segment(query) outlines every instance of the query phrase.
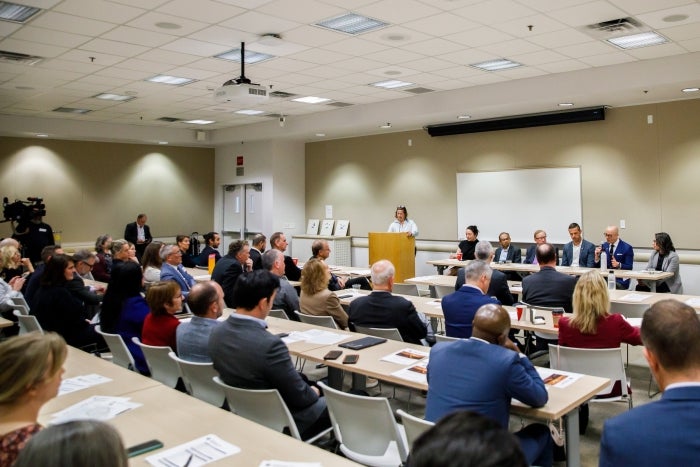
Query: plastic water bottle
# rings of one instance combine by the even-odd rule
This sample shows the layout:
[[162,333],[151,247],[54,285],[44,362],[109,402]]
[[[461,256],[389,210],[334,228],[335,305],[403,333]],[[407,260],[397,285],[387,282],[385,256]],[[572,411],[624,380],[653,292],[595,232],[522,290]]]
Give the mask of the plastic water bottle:
[[615,290],[616,288],[616,279],[613,271],[609,271],[608,278],[608,289],[611,290]]
[[607,265],[607,255],[605,251],[602,251],[600,254],[600,269],[603,270],[607,270],[608,266]]

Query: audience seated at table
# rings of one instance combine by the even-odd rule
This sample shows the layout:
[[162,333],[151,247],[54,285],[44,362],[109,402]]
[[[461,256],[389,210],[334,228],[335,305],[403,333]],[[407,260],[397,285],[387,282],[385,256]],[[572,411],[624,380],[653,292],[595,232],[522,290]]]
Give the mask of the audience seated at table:
[[265,251],[267,238],[264,234],[260,233],[255,235],[251,241],[250,257],[253,262],[253,270],[263,269],[262,260],[262,255]]
[[146,293],[146,300],[150,308],[150,312],[145,318],[142,330],[142,343],[154,346],[169,346],[173,351],[177,351],[176,342],[176,330],[181,321],[173,315],[182,310],[184,296],[180,288],[176,282],[172,281],[162,281],[151,285]]
[[318,316],[332,316],[340,329],[346,329],[348,326],[348,315],[342,307],[338,298],[335,294],[328,289],[328,283],[330,279],[330,272],[328,267],[323,261],[314,258],[305,263],[301,278],[301,289],[300,302],[301,312],[306,314]]
[[112,240],[111,252],[112,254],[112,264],[111,273],[113,273],[115,268],[121,267],[125,263],[130,261],[130,248],[129,244],[126,240],[122,239]]
[[187,303],[190,310],[194,315],[189,322],[183,322],[177,328],[176,333],[177,351],[180,358],[190,361],[208,363],[212,361],[208,348],[211,333],[216,326],[221,323],[216,319],[221,317],[225,307],[223,289],[216,281],[207,281],[195,284],[187,298]]
[[289,282],[284,275],[285,268],[284,259],[284,255],[279,250],[271,249],[262,254],[262,269],[270,272],[279,278],[280,282],[280,287],[275,296],[273,305],[273,309],[279,309],[283,310],[289,319],[295,321],[299,321],[299,318],[295,312],[300,310],[299,301],[299,297],[295,289]]
[[498,300],[485,294],[489,288],[491,277],[493,271],[488,264],[482,261],[473,261],[465,267],[465,284],[457,291],[442,298],[441,305],[445,319],[446,335],[450,337],[469,338],[472,333],[472,323],[475,313],[484,304],[501,304]]
[[96,420],[77,420],[51,426],[41,431],[30,440],[20,454],[14,467],[29,467],[42,466],[63,467],[128,467],[128,461],[127,454],[119,432],[108,423]]
[[80,348],[94,346],[98,349],[106,348],[104,341],[100,335],[94,330],[94,326],[88,321],[89,317],[81,302],[72,295],[67,287],[67,283],[73,279],[75,269],[73,259],[63,254],[55,254],[50,259],[40,280],[40,286],[34,298],[31,308],[31,314],[35,315],[44,331],[53,331],[61,334],[69,345]]
[[160,281],[162,261],[163,261],[160,256],[160,252],[164,244],[159,241],[153,241],[145,248],[144,253],[141,259],[141,264],[145,283],[151,283]]
[[421,435],[413,444],[406,467],[524,467],[528,465],[516,437],[510,433],[497,422],[475,412],[460,410],[441,418],[436,424]]
[[[513,305],[515,300],[510,292],[506,274],[497,270],[492,270],[489,286],[486,295],[494,297],[500,301],[502,305]],[[494,250],[489,241],[479,241],[475,247],[474,251],[475,259],[482,261],[488,264],[492,262],[494,257]],[[455,291],[462,287],[465,282],[465,269],[460,267],[457,275],[457,279],[455,283]]]
[[142,352],[139,346],[131,341],[134,336],[142,340],[142,331],[145,319],[150,310],[146,301],[141,295],[143,280],[141,268],[137,263],[129,262],[114,271],[104,297],[100,319],[101,330],[105,332],[120,335],[134,358],[137,370],[143,374],[150,374],[149,370]]
[[8,282],[13,278],[34,272],[34,267],[29,259],[30,258],[22,258],[19,249],[13,245],[7,245],[0,247],[0,264],[2,264],[0,271],[0,278],[7,282]]
[[[31,437],[41,429],[38,421],[39,411],[45,403],[56,396],[61,382],[67,351],[66,343],[60,335],[50,332],[42,335],[35,332],[9,338],[0,343],[0,467],[8,467],[12,465],[20,451]],[[32,464],[35,465],[55,465],[51,461],[47,464]]]
[[[329,290],[334,291],[351,288],[355,285],[359,285],[361,289],[368,290],[373,290],[366,277],[349,278],[346,280],[332,273],[328,285]],[[316,258],[325,262],[329,257],[331,252],[330,245],[327,240],[317,240],[312,241],[312,254],[311,258]]]
[[[662,281],[657,282],[655,291],[658,293],[666,293],[683,294],[683,287],[680,275],[679,266],[679,258],[669,234],[663,232],[655,233],[655,238],[653,242],[653,250],[647,265],[647,270],[653,270],[673,273],[673,276]],[[649,286],[642,280],[638,280],[637,291],[650,291]]]
[[98,310],[103,298],[104,287],[100,286],[86,286],[83,279],[83,274],[89,274],[97,260],[96,255],[88,250],[83,249],[77,251],[72,257],[75,267],[75,272],[72,279],[67,283],[67,287],[73,296],[80,301],[91,318]]
[[235,308],[236,304],[233,297],[233,293],[236,282],[240,276],[253,270],[253,262],[250,258],[250,251],[249,242],[245,240],[235,240],[230,243],[228,252],[216,265],[212,273],[212,279],[221,285],[225,295],[225,302],[228,307]]
[[192,268],[196,267],[196,263],[193,257],[189,253],[190,241],[190,237],[186,235],[176,235],[176,243],[182,254],[182,265],[185,267]]
[[136,263],[136,264],[140,264],[139,260],[137,257],[136,245],[132,242],[128,242],[128,261]]
[[164,245],[159,252],[162,260],[160,281],[174,281],[179,287],[185,297],[187,296],[191,287],[195,284],[195,280],[185,269],[182,264],[182,254],[180,249],[175,245]]
[[394,282],[395,269],[392,263],[386,260],[380,260],[371,266],[371,276],[374,289],[369,295],[356,298],[351,302],[348,312],[351,327],[354,331],[354,326],[382,328],[397,328],[402,338],[406,342],[420,345],[427,336],[427,326],[420,318],[413,303],[403,297],[395,296],[391,293]]
[[[285,275],[289,281],[299,281],[301,277],[301,269],[297,266],[292,257],[285,255]],[[270,247],[278,250],[283,253],[287,250],[288,244],[285,234],[282,232],[274,232],[270,238]]]
[[[23,297],[21,291],[26,282],[25,278],[19,276],[15,276],[7,282],[4,279],[0,278],[0,313],[3,318],[13,321],[17,321],[17,318],[13,315],[14,303],[11,298]],[[6,335],[13,335],[17,333],[17,328],[14,326],[8,330],[5,329]],[[0,257],[0,268],[3,267],[2,257]]]
[[221,255],[218,250],[221,238],[219,234],[215,232],[209,232],[203,236],[205,244],[205,246],[200,253],[194,260],[197,266],[204,267],[208,267],[209,257],[212,253],[215,257],[213,261],[217,262],[221,259]]
[[93,269],[92,273],[95,280],[103,282],[109,282],[112,266],[112,255],[111,251],[112,241],[112,237],[108,234],[104,234],[97,238],[95,246],[98,261]]
[[[573,317],[560,317],[558,343],[563,346],[582,348],[618,348],[623,343],[634,345],[642,345],[639,328],[631,326],[621,314],[609,314],[610,304],[606,279],[596,269],[586,273],[580,277],[575,287],[573,297]],[[587,404],[582,404],[579,411],[579,427],[581,434],[585,433],[588,421],[589,409]],[[623,389],[622,382],[618,382],[613,389],[613,393],[620,394]]]
[[450,255],[450,258],[457,258],[460,253],[462,262],[463,261],[475,259],[475,247],[479,241],[478,238],[479,231],[476,225],[468,225],[465,230],[465,240],[462,240],[458,245],[457,252]]
[[41,259],[41,262],[35,266],[35,272],[29,276],[27,283],[25,284],[24,297],[28,304],[32,307],[34,297],[40,286],[40,280],[43,275],[46,265],[54,254],[62,254],[64,253],[60,245],[50,245],[43,248],[40,255]]

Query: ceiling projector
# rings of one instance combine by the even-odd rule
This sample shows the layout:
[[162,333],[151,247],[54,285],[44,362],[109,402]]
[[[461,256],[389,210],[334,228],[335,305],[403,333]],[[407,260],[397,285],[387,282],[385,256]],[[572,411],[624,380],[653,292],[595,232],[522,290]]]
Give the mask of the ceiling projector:
[[267,87],[252,83],[236,83],[235,80],[230,80],[219,88],[214,91],[214,100],[219,103],[234,102],[263,102],[269,100],[269,93]]

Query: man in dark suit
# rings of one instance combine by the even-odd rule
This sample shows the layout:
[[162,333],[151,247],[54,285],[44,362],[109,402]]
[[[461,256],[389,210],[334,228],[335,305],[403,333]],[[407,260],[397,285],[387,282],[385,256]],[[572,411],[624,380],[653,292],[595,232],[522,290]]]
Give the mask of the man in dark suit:
[[421,340],[427,337],[427,327],[419,317],[414,305],[408,300],[402,297],[392,295],[394,280],[395,269],[392,263],[387,260],[380,260],[372,265],[371,276],[374,289],[369,295],[357,298],[351,302],[348,312],[351,329],[355,325],[366,327],[385,328],[397,328],[405,342],[421,344]]
[[[547,233],[543,230],[536,230],[533,235],[535,243],[534,245],[529,246],[526,252],[526,256],[523,263],[528,264],[538,264],[537,259],[536,253],[536,249],[538,246],[547,242]],[[554,248],[555,256],[555,267],[559,261],[559,253],[558,248]]]
[[276,292],[279,286],[279,279],[269,271],[259,270],[240,276],[234,291],[234,299],[238,306],[236,312],[212,331],[209,343],[209,351],[215,368],[224,382],[232,386],[249,389],[277,389],[290,411],[303,439],[330,426],[330,421],[325,401],[317,387],[311,385],[295,370],[287,347],[281,338],[267,331],[266,318],[272,306]]
[[300,310],[299,297],[295,289],[284,276],[285,265],[284,264],[284,256],[279,250],[271,249],[262,254],[262,259],[263,269],[269,271],[280,279],[280,287],[275,296],[273,304],[273,309],[279,309],[283,310],[289,319],[295,321],[301,321],[295,312]]
[[215,232],[209,232],[204,235],[205,247],[198,256],[194,258],[194,263],[198,266],[208,267],[209,257],[212,253],[214,256],[215,263],[221,259],[221,255],[218,250],[220,244],[221,238],[219,234]]
[[[489,304],[478,309],[473,322],[473,334],[471,338],[454,342],[436,344],[431,351],[427,377],[430,388],[427,395],[425,418],[435,423],[444,416],[459,410],[470,410],[491,418],[507,429],[509,422],[509,414],[512,397],[532,407],[541,407],[548,401],[548,394],[543,381],[527,357],[519,353],[517,346],[509,339],[510,321],[508,313],[499,305]],[[531,424],[515,434],[530,465],[552,466],[552,442],[548,427],[541,424]]]
[[267,238],[264,234],[260,233],[254,236],[251,242],[252,244],[250,251],[250,257],[253,262],[253,270],[264,269],[262,262],[262,255],[265,251]]
[[212,279],[221,285],[224,291],[226,306],[233,308],[237,307],[234,300],[234,288],[239,277],[245,273],[252,271],[252,261],[249,254],[250,248],[247,240],[236,240],[230,243],[228,253],[216,265],[212,273]]
[[501,304],[498,300],[489,296],[485,295],[489,288],[492,271],[488,264],[482,261],[473,261],[465,267],[465,284],[458,290],[442,298],[441,304],[445,320],[446,335],[450,337],[469,338],[472,332],[472,321],[477,310],[484,304]]
[[495,250],[495,262],[504,263],[508,261],[515,263],[521,263],[521,249],[511,244],[511,238],[508,232],[501,232],[499,235],[499,241],[500,247]]
[[138,214],[136,222],[130,223],[126,225],[124,233],[124,239],[134,244],[136,248],[136,255],[140,262],[140,260],[146,247],[153,239],[150,231],[150,227],[146,225],[147,219],[147,214],[142,213]]
[[[608,226],[605,231],[606,242],[595,248],[595,267],[600,267],[600,257],[602,252],[605,252],[607,257],[607,267],[609,270],[613,269],[632,270],[634,258],[633,247],[619,238],[619,231],[617,226]],[[616,278],[616,289],[629,289],[630,279]]]
[[[506,276],[503,272],[496,270],[492,270],[491,281],[486,295],[495,297],[500,301],[502,305],[507,305],[509,306],[514,304],[514,299],[509,289]],[[491,263],[494,257],[493,249],[489,241],[479,241],[475,247],[475,259],[488,263]],[[460,268],[457,275],[457,279],[455,285],[455,290],[459,290],[465,283],[465,268]]]
[[538,305],[550,307],[563,307],[566,312],[572,313],[572,301],[573,293],[576,282],[576,277],[561,273],[555,270],[556,263],[556,259],[554,247],[551,244],[545,243],[538,246],[536,252],[540,271],[534,274],[528,276],[523,279],[523,289],[522,300],[531,305]]
[[571,223],[568,228],[569,234],[572,241],[566,244],[563,248],[563,257],[561,263],[562,266],[582,267],[586,267],[590,268],[594,267],[595,261],[595,245],[582,237],[582,232],[578,223]]
[[[285,264],[285,275],[289,281],[299,281],[301,277],[301,270],[294,262],[293,258],[287,255],[284,256]],[[270,238],[270,247],[276,249],[284,253],[287,249],[288,243],[285,234],[281,232],[274,232]]]
[[643,350],[651,371],[663,394],[660,400],[637,407],[605,422],[601,442],[599,466],[603,467],[627,465],[632,466],[655,466],[659,465],[680,466],[697,465],[700,451],[700,439],[697,435],[697,428],[700,424],[700,322],[693,307],[675,300],[663,300],[654,304],[645,312],[641,328],[641,334],[644,345]]

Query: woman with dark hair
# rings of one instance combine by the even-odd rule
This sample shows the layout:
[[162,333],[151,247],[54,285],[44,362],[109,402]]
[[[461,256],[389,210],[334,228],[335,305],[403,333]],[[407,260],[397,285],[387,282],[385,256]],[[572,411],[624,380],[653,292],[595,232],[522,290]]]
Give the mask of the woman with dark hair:
[[89,315],[79,300],[73,296],[66,286],[67,282],[73,279],[75,269],[73,260],[69,256],[62,254],[52,256],[46,265],[44,272],[40,280],[40,286],[32,302],[31,314],[35,315],[40,324],[45,331],[53,331],[63,336],[69,345],[79,348],[97,344],[98,349],[106,347],[104,341],[89,322]]
[[173,281],[162,281],[152,285],[148,290],[146,294],[146,300],[150,309],[150,313],[145,317],[142,333],[142,343],[154,346],[168,346],[174,351],[176,351],[176,330],[181,321],[173,315],[182,309],[183,303],[183,294],[178,284]]
[[183,267],[192,268],[197,267],[194,259],[189,253],[190,241],[190,237],[186,235],[176,235],[176,243],[182,254],[182,263]]
[[149,283],[160,281],[160,276],[162,263],[162,259],[160,256],[160,251],[163,245],[163,242],[157,241],[152,241],[145,249],[141,260],[144,280]]
[[143,279],[141,268],[137,263],[127,262],[122,266],[115,269],[103,300],[100,318],[101,329],[105,332],[121,335],[134,358],[138,371],[148,376],[149,370],[142,352],[139,346],[131,341],[134,336],[141,339],[143,324],[149,312],[148,304],[141,294]]
[[[683,294],[683,287],[679,271],[679,258],[669,234],[665,232],[655,233],[655,237],[652,244],[654,250],[651,254],[647,267],[648,270],[670,272],[675,275],[663,281],[657,281],[656,293],[666,293]],[[638,280],[638,284],[636,290],[645,291],[651,290],[644,280]]]
[[96,281],[109,282],[112,266],[112,253],[111,255],[112,238],[109,234],[99,235],[96,241],[95,248],[97,257],[97,261],[94,266],[92,272],[93,276]]
[[458,248],[455,254],[450,255],[450,258],[457,258],[461,252],[461,260],[475,260],[475,248],[477,243],[479,242],[478,237],[479,231],[476,225],[469,225],[465,231],[465,239],[458,244]]

